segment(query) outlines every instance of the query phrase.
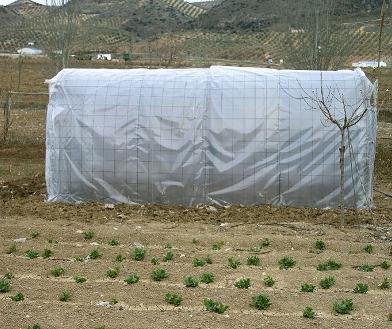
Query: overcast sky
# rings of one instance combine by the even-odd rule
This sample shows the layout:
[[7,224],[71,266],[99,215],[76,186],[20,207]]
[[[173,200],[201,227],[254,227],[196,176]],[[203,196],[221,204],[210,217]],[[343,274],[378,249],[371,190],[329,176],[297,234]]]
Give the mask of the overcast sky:
[[[16,0],[0,0],[0,5],[6,5],[15,1]],[[43,0],[33,0],[33,1],[38,3],[45,4],[46,2],[50,2],[50,0],[49,1]],[[186,0],[189,2],[196,2],[201,0]]]

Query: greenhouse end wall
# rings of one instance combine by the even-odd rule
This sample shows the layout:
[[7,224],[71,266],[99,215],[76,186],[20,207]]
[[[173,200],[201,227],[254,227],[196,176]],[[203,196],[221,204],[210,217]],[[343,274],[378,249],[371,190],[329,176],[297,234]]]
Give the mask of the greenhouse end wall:
[[[275,70],[258,68],[213,67],[204,69],[127,70],[91,69],[65,69],[49,82],[50,97],[47,116],[46,178],[49,201],[75,202],[80,201],[93,201],[142,204],[151,203],[191,206],[197,204],[269,204],[316,207],[337,207],[339,203],[339,155],[340,133],[337,127],[326,122],[320,111],[309,108],[305,95],[310,95],[332,87],[350,104],[359,104],[365,90],[374,92],[375,88],[361,70],[328,72]],[[376,109],[367,101],[359,106],[368,109],[362,120],[350,129],[347,142],[344,189],[346,207],[360,208],[372,206],[372,186],[376,131]],[[330,110],[339,117],[343,110],[337,101]]]

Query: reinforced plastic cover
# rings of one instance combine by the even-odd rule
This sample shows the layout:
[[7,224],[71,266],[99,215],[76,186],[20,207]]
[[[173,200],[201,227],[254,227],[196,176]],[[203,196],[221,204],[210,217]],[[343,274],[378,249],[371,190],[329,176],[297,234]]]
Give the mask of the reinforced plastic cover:
[[372,206],[372,187],[376,131],[376,109],[369,100],[360,102],[365,92],[375,93],[375,87],[359,69],[330,72],[276,70],[259,68],[213,67],[204,69],[139,69],[125,70],[103,69],[65,69],[49,81],[50,97],[47,116],[46,178],[49,201],[96,201],[122,203],[153,203],[191,206],[197,204],[271,204],[316,207],[337,207],[339,203],[339,156],[340,132],[335,125],[327,123],[319,110],[311,109],[306,95],[319,95],[322,89],[339,92],[331,97],[331,111],[341,119],[344,108],[338,99],[343,99],[350,109],[357,105],[368,110],[362,120],[346,133],[345,172],[345,206],[357,208]]

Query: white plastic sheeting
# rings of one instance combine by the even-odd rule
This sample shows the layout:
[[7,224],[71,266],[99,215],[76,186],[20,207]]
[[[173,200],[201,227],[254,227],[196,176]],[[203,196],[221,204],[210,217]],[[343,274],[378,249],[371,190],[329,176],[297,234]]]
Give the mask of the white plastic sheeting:
[[[322,83],[325,88],[333,86],[348,103],[356,104],[366,90],[376,89],[360,70],[352,71],[323,72],[311,71],[283,71],[256,68],[212,67],[207,69],[128,70],[88,69],[65,69],[49,82],[50,98],[47,117],[46,177],[49,200],[71,202],[97,200],[104,202],[173,204],[190,206],[200,203],[233,204],[270,204],[319,207],[336,207],[339,203],[339,152],[340,134],[336,126],[326,124],[320,111],[309,109],[303,95],[320,92]],[[360,106],[369,108],[362,120],[350,130],[350,140],[346,139],[345,205],[351,207],[372,206],[372,184],[375,147],[376,111],[367,100]],[[338,102],[333,105],[333,112],[339,115],[343,111]]]

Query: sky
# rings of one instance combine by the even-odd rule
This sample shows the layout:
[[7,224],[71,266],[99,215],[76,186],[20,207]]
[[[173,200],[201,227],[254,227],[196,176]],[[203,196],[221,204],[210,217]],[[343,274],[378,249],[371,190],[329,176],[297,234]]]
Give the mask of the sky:
[[[0,0],[0,5],[6,5],[11,3],[15,1],[16,0]],[[46,4],[46,2],[50,2],[50,0],[49,1],[45,0],[32,0],[35,2],[43,4]],[[186,0],[189,2],[196,2],[201,0]]]

